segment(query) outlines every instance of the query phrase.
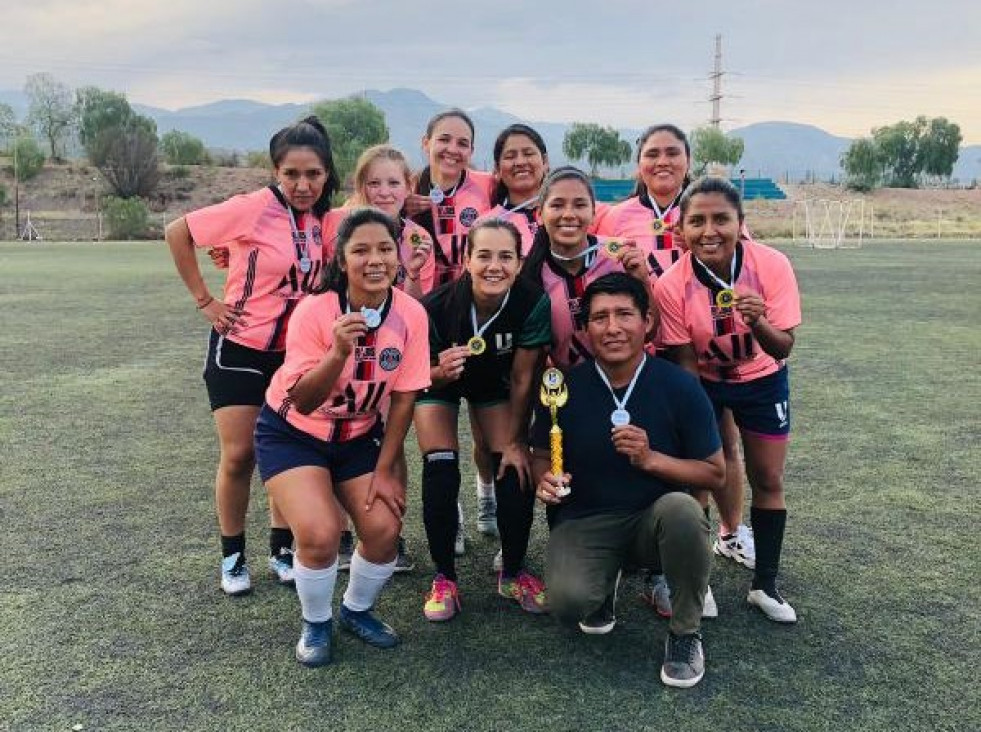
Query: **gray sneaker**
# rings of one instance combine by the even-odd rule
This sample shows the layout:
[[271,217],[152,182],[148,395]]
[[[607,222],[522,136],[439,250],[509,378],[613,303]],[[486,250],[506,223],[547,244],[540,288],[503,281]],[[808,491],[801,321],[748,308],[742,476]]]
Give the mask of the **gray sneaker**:
[[493,496],[479,498],[478,505],[477,528],[479,533],[489,536],[496,537],[499,535],[496,512],[497,506],[495,497]]
[[704,655],[700,634],[695,633],[677,636],[669,631],[665,643],[665,655],[660,675],[662,682],[668,686],[678,688],[690,688],[696,685],[704,676]]
[[[642,600],[648,604],[662,617],[671,618],[673,613],[670,589],[664,574],[652,574],[650,578],[650,586],[643,591],[641,596]],[[703,602],[701,617],[705,619],[714,619],[718,617],[718,608],[710,586],[707,586]]]
[[618,573],[612,594],[608,596],[600,608],[579,622],[579,628],[584,634],[595,635],[609,634],[614,628],[616,623],[615,608],[619,582],[623,573]]
[[414,568],[414,563],[408,552],[404,538],[400,536],[398,540],[398,544],[396,562],[394,570],[395,573],[406,573],[411,572]]
[[349,571],[354,549],[354,538],[351,531],[342,531],[340,539],[338,554],[338,571]]

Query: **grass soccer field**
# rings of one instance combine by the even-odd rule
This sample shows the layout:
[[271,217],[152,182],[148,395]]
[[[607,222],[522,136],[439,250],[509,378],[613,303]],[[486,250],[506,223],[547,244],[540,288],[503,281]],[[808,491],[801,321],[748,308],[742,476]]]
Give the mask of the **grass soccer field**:
[[[265,572],[266,526],[262,488],[253,490],[248,551],[256,581],[252,596],[228,600],[218,591],[218,541],[211,495],[217,448],[200,373],[206,342],[205,324],[180,284],[163,244],[0,245],[0,557],[0,730],[210,729],[659,730],[981,730],[981,588],[977,545],[981,472],[981,330],[978,325],[981,248],[978,243],[876,242],[856,251],[789,250],[801,283],[805,318],[791,363],[794,434],[787,471],[789,513],[781,586],[801,617],[796,627],[778,627],[744,604],[750,573],[716,558],[711,581],[721,617],[703,624],[708,673],[693,691],[667,690],[658,680],[666,623],[637,600],[641,579],[631,576],[622,592],[615,633],[589,638],[560,629],[548,617],[530,617],[497,596],[489,566],[497,546],[473,532],[460,568],[464,613],[447,625],[429,625],[420,613],[430,569],[422,528],[417,450],[410,446],[411,498],[406,533],[418,565],[415,573],[394,579],[378,609],[403,635],[402,647],[385,653],[339,635],[333,666],[311,672],[293,661],[300,612],[294,593],[275,585]],[[544,523],[537,521],[530,565],[541,570]],[[471,471],[464,474],[469,526],[475,514]]]

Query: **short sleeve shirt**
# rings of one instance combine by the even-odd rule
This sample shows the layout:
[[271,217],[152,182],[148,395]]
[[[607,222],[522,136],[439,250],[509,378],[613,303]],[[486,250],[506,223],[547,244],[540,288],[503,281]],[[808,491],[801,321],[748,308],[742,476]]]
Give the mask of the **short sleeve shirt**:
[[[706,274],[689,252],[655,284],[655,297],[661,316],[661,331],[663,343],[668,346],[691,344],[697,356],[700,376],[708,380],[740,383],[754,380],[776,372],[784,364],[762,350],[749,328],[733,308],[720,308],[714,299],[722,287]],[[737,242],[735,292],[755,292],[763,298],[767,321],[778,330],[789,330],[801,324],[801,306],[795,275],[787,257],[779,251],[751,240]]]
[[646,195],[632,197],[611,207],[599,222],[596,228],[596,234],[633,240],[646,252],[652,280],[659,278],[679,259],[684,250],[681,246],[680,237],[675,234],[675,228],[680,217],[680,212],[677,206],[671,207],[662,220],[658,217]]
[[[500,313],[481,335],[486,344],[486,349],[482,354],[468,357],[462,377],[447,388],[455,394],[480,401],[509,393],[511,370],[516,348],[534,349],[547,347],[551,342],[551,311],[548,296],[541,288],[526,280],[518,279],[510,289],[507,301]],[[439,353],[455,345],[464,345],[475,335],[471,316],[472,296],[472,282],[469,274],[465,273],[458,281],[440,287],[422,301],[429,317],[431,365],[437,365]],[[438,390],[432,390],[432,398],[439,398]]]
[[[609,512],[631,513],[643,510],[666,493],[686,490],[683,486],[660,479],[633,466],[627,457],[614,450],[609,415],[617,408],[610,391],[602,381],[593,362],[578,364],[567,374],[568,402],[557,411],[558,424],[563,434],[563,469],[572,476],[570,496],[552,514],[556,521]],[[708,458],[721,448],[721,442],[712,405],[697,379],[679,367],[665,360],[645,355],[645,364],[625,408],[630,412],[631,423],[646,430],[651,450],[676,458],[701,460]],[[551,420],[548,409],[538,404],[529,444],[547,452],[549,448]],[[615,389],[618,400],[623,398],[626,388]]]
[[[289,319],[298,302],[319,282],[324,259],[323,220],[310,213],[293,212],[297,230],[293,230],[287,203],[270,187],[248,194],[236,196],[224,202],[189,213],[185,218],[195,245],[200,247],[225,246],[229,251],[229,267],[223,298],[226,304],[243,309],[246,325],[233,328],[226,336],[231,341],[257,350],[280,351],[284,350]],[[311,261],[307,272],[302,272],[301,259],[305,256]]]
[[383,311],[381,324],[359,339],[324,403],[308,415],[300,414],[295,408],[290,392],[299,379],[321,362],[333,345],[333,323],[348,309],[343,296],[332,291],[308,297],[297,307],[289,333],[284,364],[275,374],[266,393],[266,402],[294,427],[325,441],[343,442],[366,434],[378,420],[381,411],[392,392],[414,392],[430,386],[430,374],[427,315],[416,299],[393,287]]

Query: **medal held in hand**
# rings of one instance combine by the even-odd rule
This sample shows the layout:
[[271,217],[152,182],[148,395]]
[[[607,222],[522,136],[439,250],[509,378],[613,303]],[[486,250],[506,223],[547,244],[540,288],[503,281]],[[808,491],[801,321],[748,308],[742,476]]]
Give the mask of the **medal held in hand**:
[[[550,431],[551,473],[560,479],[564,472],[563,467],[562,444],[562,431],[557,422],[557,410],[568,402],[568,389],[564,382],[564,375],[557,368],[549,368],[543,373],[540,400],[543,405],[549,408],[552,425]],[[571,489],[563,485],[557,494],[563,497],[568,495]]]

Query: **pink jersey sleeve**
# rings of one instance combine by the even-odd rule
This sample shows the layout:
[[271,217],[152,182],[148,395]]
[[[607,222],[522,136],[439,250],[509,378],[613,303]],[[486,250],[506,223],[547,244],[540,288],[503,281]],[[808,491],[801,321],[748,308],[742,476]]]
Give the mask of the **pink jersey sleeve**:
[[799,292],[795,275],[787,257],[777,250],[766,248],[760,250],[760,256],[757,264],[764,290],[762,294],[765,304],[765,315],[770,324],[780,330],[788,330],[799,326],[802,319]]
[[407,302],[394,304],[403,314],[409,334],[397,376],[393,384],[392,391],[401,392],[410,392],[422,390],[430,386],[429,320],[426,312],[422,305],[406,296]]
[[209,247],[248,239],[252,234],[257,220],[262,212],[262,206],[257,204],[257,194],[253,193],[235,196],[221,203],[206,207],[186,214],[185,219],[195,245],[199,247]]
[[689,344],[693,341],[684,321],[684,293],[685,279],[683,275],[684,264],[678,264],[662,277],[657,279],[654,283],[654,296],[660,315],[660,323],[659,338],[662,345],[669,346]]

